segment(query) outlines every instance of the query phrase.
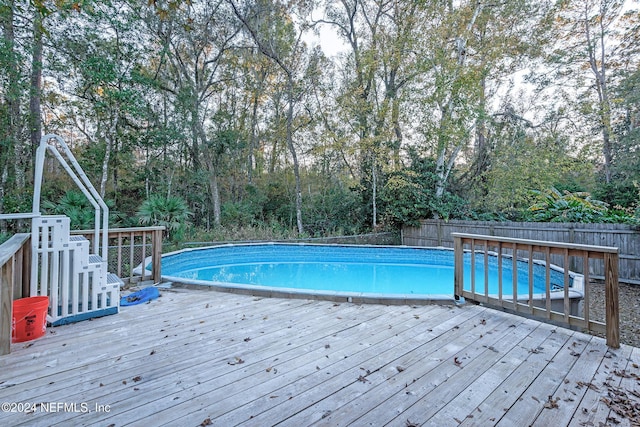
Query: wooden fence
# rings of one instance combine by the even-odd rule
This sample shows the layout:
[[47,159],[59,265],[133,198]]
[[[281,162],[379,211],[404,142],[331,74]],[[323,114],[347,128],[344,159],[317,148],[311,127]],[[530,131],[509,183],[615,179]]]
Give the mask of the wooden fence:
[[[448,221],[440,220],[422,220],[419,227],[404,227],[402,231],[402,244],[413,246],[431,246],[454,247],[454,241],[451,233],[460,233],[475,234],[520,239],[539,240],[572,244],[617,247],[619,251],[619,280],[626,283],[640,284],[640,227],[622,224],[547,223],[507,222],[472,221],[452,220]],[[591,278],[601,280],[605,279],[605,266],[603,260],[598,260],[589,264]],[[581,259],[574,259],[568,268],[583,274],[583,268]],[[559,255],[553,255],[550,262],[557,263],[562,261]]]

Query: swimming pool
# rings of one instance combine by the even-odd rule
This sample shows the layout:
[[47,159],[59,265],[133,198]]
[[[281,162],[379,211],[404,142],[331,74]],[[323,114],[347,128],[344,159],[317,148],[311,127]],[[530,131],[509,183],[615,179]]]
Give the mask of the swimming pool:
[[[163,280],[188,285],[208,286],[215,289],[273,296],[296,296],[346,298],[350,300],[386,301],[391,300],[412,301],[439,300],[453,300],[454,259],[452,250],[439,248],[423,248],[399,246],[369,246],[266,243],[268,244],[237,244],[185,250],[162,255],[162,274]],[[498,294],[498,262],[496,256],[490,256],[488,266],[488,294]],[[518,261],[518,294],[528,298],[529,269],[526,261]],[[545,266],[534,264],[534,294],[540,295],[546,293]],[[510,257],[508,262],[503,262],[503,295],[512,294],[512,263]],[[479,256],[475,258],[476,270],[476,291],[484,290],[484,258]],[[562,290],[565,275],[558,269],[551,269],[551,290]],[[471,289],[471,256],[467,253],[465,257],[465,289]]]

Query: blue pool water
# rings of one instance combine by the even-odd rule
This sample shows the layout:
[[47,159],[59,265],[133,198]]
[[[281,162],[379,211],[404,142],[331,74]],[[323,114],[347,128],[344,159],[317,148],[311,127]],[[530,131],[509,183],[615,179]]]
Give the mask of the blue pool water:
[[[170,280],[190,283],[259,288],[271,288],[318,292],[396,295],[439,295],[452,296],[454,292],[454,258],[452,250],[424,248],[283,244],[253,244],[249,245],[229,245],[177,252],[162,257],[162,275]],[[488,294],[498,294],[498,258],[490,255],[488,266]],[[529,267],[527,262],[518,260],[518,295],[529,295]],[[512,295],[512,258],[503,258],[503,295]],[[478,254],[475,258],[476,269],[475,292],[485,293],[484,257]],[[534,293],[546,293],[544,266],[534,264]],[[564,275],[561,271],[551,270],[551,289],[563,287]],[[471,289],[471,256],[467,253],[465,257],[465,289]]]

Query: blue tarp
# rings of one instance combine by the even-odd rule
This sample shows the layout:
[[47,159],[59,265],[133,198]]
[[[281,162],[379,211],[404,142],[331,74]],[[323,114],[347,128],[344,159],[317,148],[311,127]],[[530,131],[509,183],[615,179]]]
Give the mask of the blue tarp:
[[120,306],[129,306],[139,304],[150,301],[159,297],[159,292],[157,288],[153,286],[149,286],[151,287],[144,288],[138,291],[132,293],[126,296],[122,296],[120,302]]

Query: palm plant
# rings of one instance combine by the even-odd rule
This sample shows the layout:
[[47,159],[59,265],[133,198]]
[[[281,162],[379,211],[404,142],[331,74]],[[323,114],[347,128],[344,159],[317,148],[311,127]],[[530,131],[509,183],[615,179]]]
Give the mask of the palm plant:
[[139,220],[142,225],[165,226],[165,237],[175,240],[179,239],[183,234],[189,218],[192,214],[188,209],[186,202],[182,199],[178,197],[166,197],[158,195],[152,195],[142,203],[137,213]]

